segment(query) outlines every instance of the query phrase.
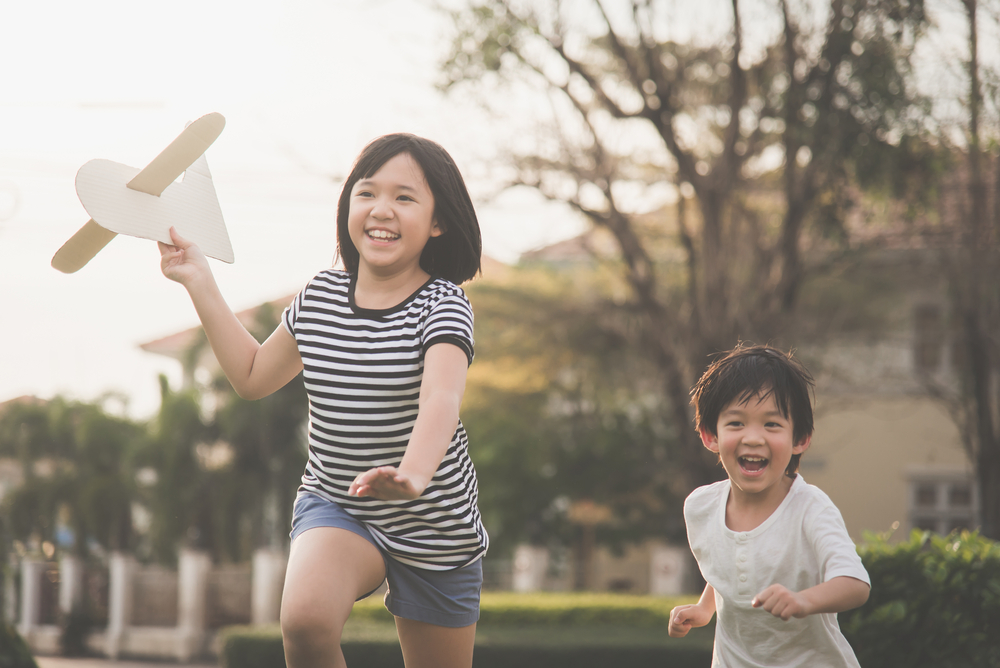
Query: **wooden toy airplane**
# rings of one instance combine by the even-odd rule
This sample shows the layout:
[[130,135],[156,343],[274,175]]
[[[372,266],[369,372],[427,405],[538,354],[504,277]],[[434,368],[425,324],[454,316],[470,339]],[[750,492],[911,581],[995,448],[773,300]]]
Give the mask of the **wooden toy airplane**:
[[[141,171],[109,160],[98,159],[87,162],[77,173],[76,184],[77,194],[91,219],[58,250],[52,260],[52,266],[65,274],[78,271],[118,234],[123,234],[170,243],[169,226],[175,226],[180,234],[196,243],[206,255],[231,263],[235,259],[204,153],[221,133],[225,125],[225,118],[219,113],[210,113],[190,123],[180,135]],[[173,183],[183,172],[184,180]]]

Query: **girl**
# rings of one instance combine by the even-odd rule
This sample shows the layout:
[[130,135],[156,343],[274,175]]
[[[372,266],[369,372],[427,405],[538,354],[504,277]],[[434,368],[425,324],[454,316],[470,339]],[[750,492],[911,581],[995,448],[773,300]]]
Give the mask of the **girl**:
[[339,638],[354,602],[388,582],[385,605],[394,615],[406,667],[471,667],[482,577],[481,559],[489,544],[477,506],[477,484],[459,411],[473,349],[471,307],[459,285],[480,271],[481,239],[477,217],[463,179],[448,153],[434,142],[403,133],[377,138],[362,151],[342,189],[337,212],[338,251],[346,269],[320,271],[284,312],[281,324],[263,344],[258,344],[226,305],[201,250],[171,230],[172,245],[160,244],[162,273],[187,288],[223,371],[241,397],[255,400],[276,391],[302,371],[310,403],[309,459],[293,510],[291,545],[281,607],[281,625],[287,664],[291,668],[345,666]]

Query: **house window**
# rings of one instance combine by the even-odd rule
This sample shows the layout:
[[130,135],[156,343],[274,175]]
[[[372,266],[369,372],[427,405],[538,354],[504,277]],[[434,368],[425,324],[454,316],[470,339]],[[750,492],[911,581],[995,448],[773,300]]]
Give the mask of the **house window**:
[[970,473],[951,472],[942,474],[926,473],[912,476],[910,483],[910,522],[911,528],[930,531],[944,535],[956,530],[975,529],[976,489]]

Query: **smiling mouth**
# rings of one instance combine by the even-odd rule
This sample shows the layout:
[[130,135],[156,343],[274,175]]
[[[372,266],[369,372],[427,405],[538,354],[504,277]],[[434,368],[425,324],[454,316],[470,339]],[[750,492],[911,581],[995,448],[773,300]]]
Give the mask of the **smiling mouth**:
[[767,467],[769,462],[766,458],[754,456],[742,456],[738,458],[739,465],[743,470],[749,473],[756,473],[762,471]]
[[390,241],[398,239],[401,235],[385,230],[375,229],[373,230],[368,230],[366,233],[369,238],[380,241]]

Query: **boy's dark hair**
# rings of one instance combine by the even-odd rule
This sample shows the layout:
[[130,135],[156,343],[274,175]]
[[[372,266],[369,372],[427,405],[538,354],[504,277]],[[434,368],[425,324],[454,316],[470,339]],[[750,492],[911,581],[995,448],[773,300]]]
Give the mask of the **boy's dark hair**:
[[387,162],[398,154],[407,153],[420,166],[434,198],[435,206],[434,214],[443,233],[429,239],[420,257],[420,267],[433,277],[444,278],[456,284],[460,284],[472,278],[480,271],[482,246],[480,227],[468,190],[456,165],[445,149],[433,141],[405,133],[383,135],[369,143],[358,157],[344,185],[338,202],[337,219],[337,233],[338,253],[349,273],[357,273],[360,254],[349,236],[348,223],[351,192],[357,181],[371,177]]
[[[754,398],[762,400],[772,395],[779,411],[792,422],[794,444],[813,433],[814,426],[811,396],[814,380],[808,370],[789,353],[783,353],[773,347],[762,345],[745,345],[740,343],[732,350],[719,356],[704,373],[691,391],[691,402],[695,410],[695,422],[698,430],[706,430],[718,437],[718,415],[733,401],[745,404]],[[801,454],[793,454],[785,474],[793,478],[799,466]]]

